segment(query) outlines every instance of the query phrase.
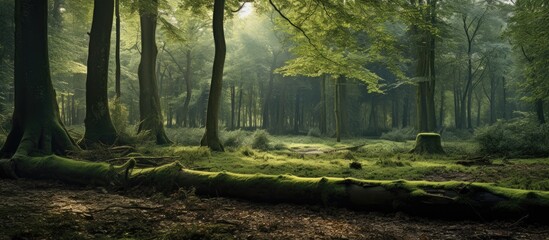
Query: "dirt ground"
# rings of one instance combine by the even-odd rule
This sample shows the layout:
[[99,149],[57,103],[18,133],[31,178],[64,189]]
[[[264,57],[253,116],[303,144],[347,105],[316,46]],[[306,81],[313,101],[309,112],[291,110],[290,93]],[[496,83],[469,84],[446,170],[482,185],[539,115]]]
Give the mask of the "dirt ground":
[[222,198],[205,198],[183,191],[167,196],[163,194],[153,194],[154,191],[128,190],[123,192],[96,188],[75,187],[53,182],[28,180],[0,180],[0,239],[549,239],[549,226],[530,223],[522,220],[502,222],[445,221],[411,217],[401,213],[391,214],[356,212],[344,209],[325,208],[317,206],[305,206],[282,204],[277,205],[256,203]]

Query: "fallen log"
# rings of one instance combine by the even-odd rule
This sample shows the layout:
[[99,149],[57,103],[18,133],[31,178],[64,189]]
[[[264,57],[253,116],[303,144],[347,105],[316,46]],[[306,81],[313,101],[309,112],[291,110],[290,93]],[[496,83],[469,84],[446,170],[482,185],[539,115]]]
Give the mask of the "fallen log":
[[256,201],[279,203],[319,204],[324,206],[345,207],[359,210],[393,212],[404,212],[415,215],[439,217],[453,219],[478,219],[483,220],[507,218],[517,219],[528,215],[530,220],[547,222],[549,211],[549,192],[543,191],[521,190],[499,187],[486,183],[408,181],[402,180],[386,181],[323,177],[317,178],[305,178],[288,175],[241,174],[225,172],[209,172],[184,169],[178,162],[157,167],[136,169],[134,159],[120,166],[114,166],[104,163],[78,161],[53,155],[42,157],[33,157],[17,156],[9,160],[0,160],[0,177],[11,177],[9,173],[12,169],[18,177],[57,180],[72,184],[128,187],[139,186],[150,186],[162,191],[174,191],[180,188],[194,188],[196,193],[205,196],[238,198]]

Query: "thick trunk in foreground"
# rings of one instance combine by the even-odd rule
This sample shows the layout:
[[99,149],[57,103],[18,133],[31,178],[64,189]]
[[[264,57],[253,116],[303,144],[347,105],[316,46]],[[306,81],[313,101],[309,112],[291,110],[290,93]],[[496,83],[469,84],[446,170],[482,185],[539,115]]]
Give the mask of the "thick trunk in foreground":
[[222,82],[225,58],[226,48],[223,25],[224,10],[225,0],[215,0],[213,18],[213,31],[215,46],[215,54],[212,72],[212,77],[208,102],[206,122],[206,130],[201,142],[201,146],[206,146],[215,151],[224,151],[224,148],[218,136],[218,119],[222,89]]
[[137,132],[149,131],[149,134],[156,139],[156,144],[166,144],[171,143],[164,130],[156,76],[156,65],[157,49],[155,41],[158,9],[158,4],[157,0],[147,2],[142,1],[139,11],[141,27],[141,42],[142,46],[141,59],[139,66],[138,73],[140,89],[140,124]]
[[133,169],[136,161],[132,160],[121,166],[114,166],[104,163],[83,162],[55,156],[43,157],[18,157],[11,160],[0,160],[0,177],[9,177],[14,173],[19,177],[60,180],[67,183],[83,185],[120,186],[128,187],[141,186],[150,186],[166,192],[175,191],[179,188],[194,188],[197,194],[218,197],[231,197],[263,202],[313,204],[327,206],[346,207],[358,210],[393,212],[404,212],[415,215],[431,216],[456,219],[465,218],[484,220],[499,218],[521,218],[527,215],[529,220],[548,221],[549,207],[549,192],[511,189],[498,187],[485,183],[406,181],[402,180],[390,181],[362,180],[351,178],[304,178],[288,175],[239,174],[223,172],[206,172],[183,169],[180,164],[176,163],[145,169]]
[[37,153],[48,154],[54,153],[63,154],[68,150],[75,150],[79,148],[70,137],[61,121],[54,91],[51,81],[49,66],[47,30],[47,14],[48,0],[17,0],[15,6],[15,79],[15,107],[12,120],[12,128],[3,147],[0,151],[0,157],[10,157],[17,153],[17,155],[25,155]]
[[114,0],[95,0],[92,24],[90,35],[89,51],[87,67],[86,92],[86,107],[85,130],[84,137],[80,143],[83,146],[90,146],[94,144],[102,144],[111,145],[116,142],[118,135],[114,127],[110,117],[108,103],[108,82],[110,43],[113,18]]

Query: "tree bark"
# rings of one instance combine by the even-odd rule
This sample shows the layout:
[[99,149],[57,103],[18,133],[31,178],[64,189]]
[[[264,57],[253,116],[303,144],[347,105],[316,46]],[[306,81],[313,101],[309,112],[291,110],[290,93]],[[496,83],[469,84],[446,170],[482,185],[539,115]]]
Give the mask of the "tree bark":
[[115,74],[115,87],[116,97],[117,99],[121,97],[121,73],[120,52],[120,19],[120,13],[119,9],[120,5],[119,0],[115,0],[115,27],[116,31],[115,40],[115,67],[116,65]]
[[86,104],[85,133],[83,138],[79,144],[84,147],[91,147],[96,144],[101,144],[112,145],[117,141],[118,135],[110,117],[108,102],[108,86],[109,60],[114,4],[114,0],[95,0],[92,24],[91,28],[87,68],[86,91]]
[[201,141],[201,146],[207,146],[214,151],[224,151],[224,148],[218,136],[218,130],[219,112],[222,90],[222,83],[224,66],[225,60],[226,48],[223,24],[225,0],[214,0],[213,23],[213,32],[215,47],[215,54],[212,72],[212,77],[208,102],[205,133]]
[[192,78],[191,80],[192,74],[192,52],[189,48],[186,52],[186,64],[185,77],[186,95],[184,104],[182,112],[183,116],[184,126],[188,126],[187,122],[190,100],[191,102],[192,92]]
[[341,140],[341,122],[340,103],[340,80],[341,76],[336,79],[335,85],[334,104],[334,110],[335,126],[335,130],[336,142],[340,142]]
[[[418,80],[417,89],[417,95],[416,99],[417,105],[417,127],[420,132],[433,132],[436,128],[436,114],[434,101],[435,85],[435,70],[434,66],[435,48],[435,38],[429,30],[421,29],[417,26],[414,26],[416,34],[418,34],[417,48],[418,48],[416,71],[415,75]],[[429,12],[424,16],[426,21],[430,24],[434,26],[436,17],[436,1],[431,1],[428,3],[424,3],[423,1],[419,1],[419,6],[426,4],[429,4]]]
[[17,0],[15,4],[15,68],[14,72],[15,106],[12,118],[12,127],[0,152],[0,157],[24,156],[31,154],[63,154],[67,151],[73,151],[79,149],[66,130],[60,118],[59,111],[50,75],[48,51],[47,16],[48,0]]
[[321,78],[320,88],[321,90],[321,103],[320,101],[321,106],[319,123],[319,127],[321,134],[326,134],[327,132],[327,109],[326,88],[326,76],[324,73]]
[[543,100],[541,99],[537,99],[535,102],[535,106],[537,119],[539,124],[545,124],[546,122],[544,114]]
[[507,120],[507,95],[506,82],[505,77],[502,77],[502,113],[503,119]]
[[279,53],[273,51],[273,58],[271,64],[269,76],[269,80],[267,92],[265,99],[264,99],[262,115],[263,121],[262,128],[267,130],[270,126],[270,106],[272,103],[272,93],[274,84],[275,72],[276,67]]
[[241,116],[242,102],[243,94],[242,85],[240,85],[239,90],[239,96],[237,112],[237,128],[240,128],[241,126]]
[[142,46],[141,59],[138,70],[140,98],[139,104],[140,108],[140,122],[138,132],[149,131],[149,135],[156,139],[156,144],[166,144],[171,143],[164,130],[163,123],[163,119],[161,111],[156,75],[156,60],[157,56],[156,35],[156,31],[158,8],[158,0],[146,1],[141,0],[139,8],[141,31],[141,42]]

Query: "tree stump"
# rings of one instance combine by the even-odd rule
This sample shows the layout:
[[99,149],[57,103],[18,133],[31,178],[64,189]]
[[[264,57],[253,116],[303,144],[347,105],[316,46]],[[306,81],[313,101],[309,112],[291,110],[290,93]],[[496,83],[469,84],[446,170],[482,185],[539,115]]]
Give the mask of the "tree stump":
[[419,133],[416,138],[416,144],[414,148],[410,152],[410,153],[421,154],[445,154],[441,144],[441,137],[439,134],[435,133]]

